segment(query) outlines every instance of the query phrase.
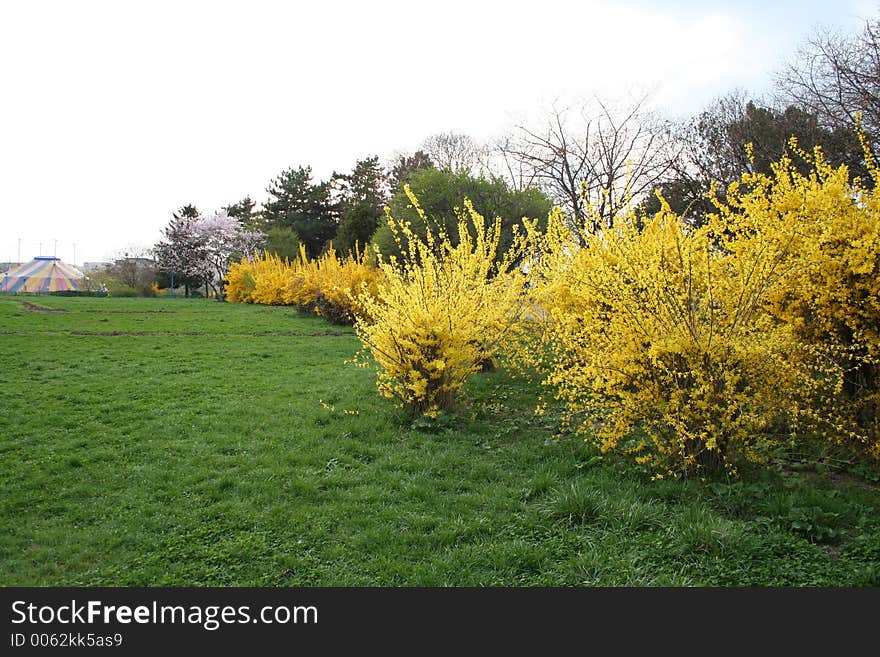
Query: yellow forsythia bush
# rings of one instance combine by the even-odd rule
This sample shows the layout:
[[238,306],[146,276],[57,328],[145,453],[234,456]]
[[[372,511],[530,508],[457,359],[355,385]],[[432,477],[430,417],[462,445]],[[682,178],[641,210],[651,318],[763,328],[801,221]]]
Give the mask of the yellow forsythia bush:
[[[565,405],[569,423],[605,450],[620,450],[653,467],[657,475],[689,475],[708,470],[733,470],[744,460],[760,460],[765,446],[782,438],[819,432],[830,440],[880,459],[880,190],[849,179],[846,167],[829,167],[818,150],[808,155],[791,143],[792,151],[811,165],[811,172],[802,175],[787,156],[774,166],[771,175],[747,174],[727,191],[727,200],[702,228],[688,227],[663,204],[655,217],[621,216],[612,227],[587,232],[586,247],[577,243],[557,212],[539,246],[540,257],[532,263],[532,289],[536,318],[519,349],[522,361],[542,367],[544,382]],[[880,178],[872,161],[868,163],[875,181]],[[786,436],[773,435],[782,426]]]
[[308,259],[304,246],[300,244],[300,254],[291,264],[289,269],[291,277],[291,281],[285,289],[283,297],[285,304],[299,306],[311,312],[315,312],[315,303],[320,287],[322,263],[326,270],[327,253],[316,259]]
[[[810,165],[810,174],[802,175],[787,156],[773,166],[773,176],[747,175],[728,191],[728,205],[720,205],[720,219],[733,231],[726,247],[747,258],[764,248],[768,240],[788,240],[790,263],[780,284],[767,291],[767,308],[775,317],[792,327],[797,348],[790,357],[811,371],[812,400],[797,410],[811,420],[814,428],[833,441],[880,459],[880,189],[867,187],[860,180],[850,181],[846,167],[833,168],[825,161],[820,150],[802,152],[792,140],[791,150]],[[868,165],[875,182],[879,179],[875,163],[869,158]]]
[[293,273],[291,265],[286,261],[274,255],[264,253],[263,257],[254,259],[255,266],[253,273],[254,284],[251,299],[252,303],[267,305],[282,305],[286,303],[286,294],[293,282]]
[[[522,294],[525,276],[515,264],[525,253],[526,237],[517,231],[512,247],[505,254],[497,254],[502,225],[500,218],[487,222],[467,200],[457,225],[458,242],[454,247],[448,235],[428,232],[424,240],[415,235],[407,223],[395,220],[386,209],[388,222],[400,248],[401,259],[376,257],[385,280],[374,294],[364,296],[362,302],[368,320],[356,324],[357,333],[379,366],[377,386],[385,396],[398,398],[411,414],[433,416],[454,406],[457,394],[469,376],[480,369],[480,364],[492,357],[511,326],[520,319],[524,308]],[[413,205],[424,220],[424,214],[409,187],[404,187]]]
[[360,299],[366,293],[375,294],[383,278],[382,272],[370,263],[368,250],[362,252],[356,249],[354,253],[340,259],[332,246],[317,259],[309,260],[302,245],[300,257],[294,264],[293,280],[285,296],[286,303],[303,307],[335,323],[352,324],[367,313]]
[[293,280],[293,270],[290,263],[267,252],[262,255],[231,264],[226,277],[226,297],[228,302],[243,302],[270,305],[281,305],[286,303],[285,295]]
[[370,315],[363,301],[365,296],[375,297],[384,280],[384,272],[370,264],[370,254],[368,248],[361,252],[356,248],[354,252],[343,259],[338,259],[332,249],[326,256],[326,264],[323,268],[319,267],[319,289],[315,300],[316,312],[330,321],[342,324],[354,324],[356,320],[369,321]]
[[690,229],[664,204],[654,217],[618,216],[613,228],[584,230],[586,245],[582,247],[565,226],[561,213],[553,213],[539,249],[541,256],[531,263],[532,294],[538,310],[533,328],[541,345],[526,341],[519,347],[523,360],[544,359],[545,382],[565,404],[567,421],[604,451],[619,450],[650,466],[659,475],[690,475],[709,470],[734,470],[743,459],[759,460],[761,433],[773,422],[788,393],[797,389],[799,373],[787,365],[788,332],[761,307],[766,295],[786,271],[786,242],[774,242],[744,258],[718,248],[717,224]]
[[254,263],[252,260],[245,259],[240,262],[235,262],[231,263],[226,275],[225,296],[227,302],[236,303],[247,302],[252,304],[252,294],[255,284],[253,275]]
[[300,256],[291,262],[267,253],[231,265],[227,274],[226,296],[229,302],[245,302],[270,305],[296,305],[339,323],[352,323],[365,312],[359,299],[366,292],[375,294],[383,274],[368,262],[367,254],[358,252],[340,260],[332,247],[317,259],[309,259],[301,246]]

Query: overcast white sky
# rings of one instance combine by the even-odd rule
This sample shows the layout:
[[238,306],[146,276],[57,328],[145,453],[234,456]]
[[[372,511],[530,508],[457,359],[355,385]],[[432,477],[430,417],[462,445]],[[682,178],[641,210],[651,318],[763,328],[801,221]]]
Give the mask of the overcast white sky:
[[586,98],[595,93],[612,100],[653,90],[655,105],[673,115],[693,114],[714,97],[738,87],[757,94],[767,90],[773,72],[819,25],[854,32],[878,13],[878,3],[852,0],[812,1],[587,0],[396,2],[388,0],[316,2],[60,1],[0,0],[0,262],[54,254],[69,262],[105,260],[130,247],[150,247],[174,210],[189,201],[207,213],[249,195],[260,204],[270,180],[287,167],[311,164],[317,179],[350,170],[358,158],[415,149],[430,134],[458,130],[481,140],[504,132],[515,121],[538,113],[556,99]]

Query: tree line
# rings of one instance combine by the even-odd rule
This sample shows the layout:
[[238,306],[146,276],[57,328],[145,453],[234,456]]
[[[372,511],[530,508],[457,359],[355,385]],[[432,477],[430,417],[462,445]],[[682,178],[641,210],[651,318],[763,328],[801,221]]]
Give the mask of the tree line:
[[[420,221],[402,187],[408,182],[435,229],[451,228],[465,196],[486,217],[504,216],[506,237],[523,217],[542,218],[554,204],[562,208],[572,226],[590,230],[609,225],[626,205],[636,205],[643,213],[653,213],[661,206],[657,191],[676,213],[696,225],[714,210],[713,195],[723,203],[728,186],[746,173],[771,173],[771,165],[795,146],[808,151],[819,146],[830,165],[846,164],[852,176],[868,179],[866,157],[872,158],[880,130],[880,19],[871,19],[853,36],[827,30],[817,31],[775,75],[772,95],[760,98],[736,90],[718,98],[692,117],[674,121],[651,110],[646,96],[615,105],[597,96],[576,106],[553,106],[540,124],[519,124],[505,135],[485,144],[456,132],[432,135],[415,152],[401,154],[384,166],[375,155],[358,160],[350,173],[333,173],[328,180],[316,180],[310,165],[288,167],[268,183],[267,200],[259,206],[248,196],[206,218],[192,203],[175,211],[154,251],[161,271],[176,275],[175,285],[209,285],[222,294],[221,280],[230,260],[258,247],[284,258],[296,258],[302,245],[310,259],[321,255],[331,243],[340,255],[372,243],[391,255],[397,247],[382,219],[387,205],[396,217],[411,220],[418,234]],[[858,124],[866,144],[859,143]]]

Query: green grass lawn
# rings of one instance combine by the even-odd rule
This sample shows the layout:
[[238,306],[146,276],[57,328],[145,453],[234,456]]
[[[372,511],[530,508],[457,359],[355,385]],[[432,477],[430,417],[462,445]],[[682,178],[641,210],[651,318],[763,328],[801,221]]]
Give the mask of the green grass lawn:
[[0,297],[0,585],[218,586],[672,585],[829,586],[880,585],[880,488],[866,480],[782,469],[749,473],[734,481],[653,481],[632,467],[599,455],[574,436],[557,435],[554,415],[535,417],[532,385],[499,372],[477,376],[467,388],[459,414],[446,423],[414,425],[376,391],[372,371],[346,364],[360,346],[353,332],[286,308],[223,304],[208,300]]

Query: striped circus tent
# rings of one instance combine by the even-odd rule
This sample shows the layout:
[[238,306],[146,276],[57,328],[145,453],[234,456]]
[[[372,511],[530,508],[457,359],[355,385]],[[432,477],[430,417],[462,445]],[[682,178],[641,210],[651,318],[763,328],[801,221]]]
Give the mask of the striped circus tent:
[[80,285],[84,278],[84,274],[79,270],[55,257],[39,256],[32,261],[13,268],[0,276],[0,293],[42,293],[71,290],[80,290]]

